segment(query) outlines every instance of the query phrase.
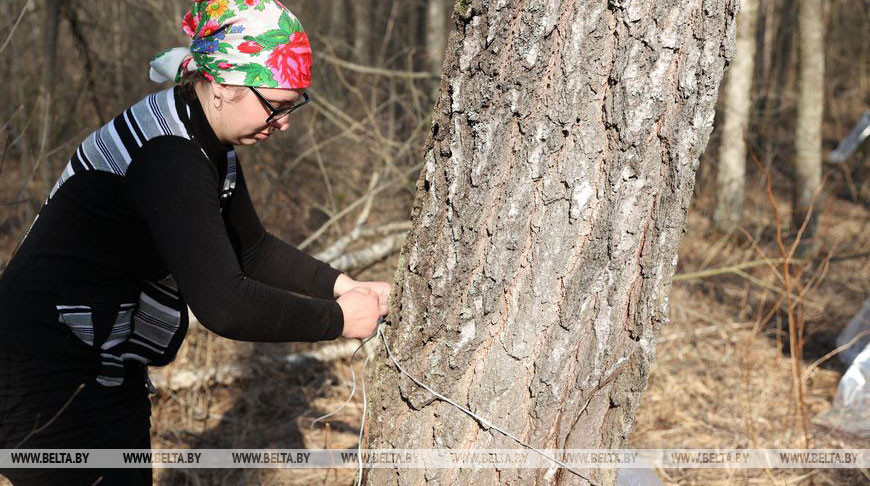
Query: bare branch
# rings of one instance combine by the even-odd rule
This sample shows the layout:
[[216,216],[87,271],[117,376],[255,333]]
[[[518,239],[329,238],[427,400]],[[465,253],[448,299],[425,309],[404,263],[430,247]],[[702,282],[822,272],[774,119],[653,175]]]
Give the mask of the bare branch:
[[407,232],[397,234],[389,235],[378,242],[364,249],[355,252],[344,254],[329,263],[339,270],[346,270],[366,267],[385,258],[391,254],[400,250],[407,236]]
[[340,59],[332,55],[318,52],[316,56],[334,65],[353,71],[365,74],[372,74],[380,76],[395,78],[416,79],[430,79],[439,80],[441,77],[429,72],[424,72],[404,71],[379,68],[357,64],[352,62]]
[[420,169],[424,163],[421,162],[409,168],[402,172],[401,176],[390,180],[377,188],[370,191],[346,207],[326,222],[317,230],[297,246],[300,250],[305,248],[320,237],[324,231],[355,209],[359,205],[364,203],[367,199],[375,196],[386,189],[391,187],[400,181],[401,177],[405,177]]
[[20,12],[18,17],[12,27],[4,42],[0,48],[0,53],[2,53],[5,49],[9,43],[15,31],[22,19],[25,13],[31,5],[31,0],[27,0]]
[[373,228],[362,228],[357,231],[349,233],[333,243],[328,247],[317,254],[316,258],[328,262],[337,259],[340,255],[352,243],[363,238],[388,235],[393,233],[410,231],[411,225],[410,220],[401,222],[391,223]]

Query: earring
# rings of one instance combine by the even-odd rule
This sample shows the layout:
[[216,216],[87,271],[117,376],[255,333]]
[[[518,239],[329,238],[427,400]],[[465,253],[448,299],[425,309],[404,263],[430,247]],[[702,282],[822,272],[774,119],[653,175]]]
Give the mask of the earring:
[[219,103],[214,105],[216,110],[220,111],[222,107],[223,102],[222,98],[217,98],[219,101]]

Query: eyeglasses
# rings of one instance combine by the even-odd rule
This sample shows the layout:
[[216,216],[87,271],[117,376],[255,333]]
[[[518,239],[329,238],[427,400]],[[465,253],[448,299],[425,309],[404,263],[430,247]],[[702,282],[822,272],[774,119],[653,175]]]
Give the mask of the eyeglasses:
[[303,92],[303,100],[294,104],[288,108],[277,109],[264,97],[261,94],[255,87],[249,86],[249,87],[270,112],[266,122],[270,124],[288,115],[311,101],[311,97],[307,93]]

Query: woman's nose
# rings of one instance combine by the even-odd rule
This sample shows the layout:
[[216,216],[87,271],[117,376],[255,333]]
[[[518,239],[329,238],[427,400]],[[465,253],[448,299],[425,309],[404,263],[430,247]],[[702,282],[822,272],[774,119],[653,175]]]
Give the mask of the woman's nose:
[[273,121],[272,124],[275,129],[277,129],[281,131],[285,131],[289,126],[289,118],[290,117],[286,116],[278,120]]

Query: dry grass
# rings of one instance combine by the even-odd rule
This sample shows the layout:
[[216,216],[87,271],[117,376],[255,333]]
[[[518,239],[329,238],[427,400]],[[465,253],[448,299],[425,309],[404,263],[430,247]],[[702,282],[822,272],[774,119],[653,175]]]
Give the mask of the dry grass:
[[[768,290],[731,274],[708,279],[675,283],[671,295],[671,324],[663,330],[657,350],[657,359],[636,418],[636,426],[628,446],[638,448],[803,448],[804,439],[793,389],[793,362],[788,354],[788,330],[779,311],[768,320],[763,319],[778,297]],[[823,247],[834,257],[827,268],[819,264],[803,278],[804,283],[815,276],[818,287],[808,290],[804,297],[820,306],[800,306],[806,329],[806,345],[801,370],[833,348],[832,341],[858,309],[868,292],[870,259],[859,253],[870,245],[870,235],[867,231],[868,213],[864,207],[841,200],[833,200],[823,215]],[[669,469],[657,471],[665,484],[865,484],[870,478],[858,470]],[[688,232],[682,243],[680,272],[705,267],[720,267],[762,256],[746,242],[717,235],[707,227],[708,221],[697,210],[690,213]],[[829,408],[844,366],[834,359],[803,375],[807,414],[811,419]],[[868,447],[868,442],[812,423],[808,437],[810,448]],[[756,200],[750,207],[746,225],[769,233],[770,206]],[[769,269],[762,267],[751,273],[762,281],[775,282]],[[773,245],[760,245],[769,258],[778,256]],[[836,258],[858,253],[857,258]],[[781,199],[778,206],[788,207]]]

